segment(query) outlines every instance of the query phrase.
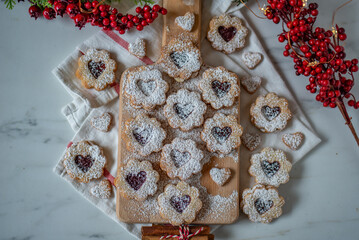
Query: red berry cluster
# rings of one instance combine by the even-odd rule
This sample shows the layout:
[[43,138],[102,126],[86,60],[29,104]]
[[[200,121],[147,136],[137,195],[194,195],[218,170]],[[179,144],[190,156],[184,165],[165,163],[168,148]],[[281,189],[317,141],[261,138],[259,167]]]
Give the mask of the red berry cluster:
[[80,3],[76,0],[71,0],[57,1],[49,0],[49,2],[53,7],[46,7],[42,11],[38,5],[34,5],[29,8],[29,14],[36,19],[42,14],[48,20],[54,19],[58,15],[62,17],[67,14],[70,18],[74,20],[76,26],[80,29],[85,26],[86,23],[91,23],[91,25],[100,27],[106,30],[115,30],[122,34],[123,34],[128,30],[135,27],[138,31],[142,31],[144,27],[153,22],[158,16],[158,14],[166,15],[168,11],[157,4],[151,7],[147,5],[143,7],[136,7],[136,15],[128,14],[124,15],[118,12],[118,10],[106,4],[99,4],[98,0],[83,2]]
[[316,100],[322,102],[323,106],[333,108],[337,107],[338,103],[343,103],[344,98],[349,99],[348,105],[358,109],[359,103],[350,92],[354,84],[354,78],[353,73],[358,71],[358,59],[349,60],[345,60],[346,55],[343,46],[340,46],[340,42],[346,40],[347,36],[344,29],[337,26],[332,30],[328,30],[318,27],[314,29],[314,24],[318,14],[318,3],[311,3],[306,8],[306,1],[298,0],[267,0],[268,4],[265,15],[275,23],[278,24],[281,19],[284,23],[283,28],[283,33],[278,36],[278,42],[287,42],[283,55],[286,57],[290,56],[293,60],[297,76],[302,75],[309,77],[309,83],[306,87],[307,90],[316,95]]

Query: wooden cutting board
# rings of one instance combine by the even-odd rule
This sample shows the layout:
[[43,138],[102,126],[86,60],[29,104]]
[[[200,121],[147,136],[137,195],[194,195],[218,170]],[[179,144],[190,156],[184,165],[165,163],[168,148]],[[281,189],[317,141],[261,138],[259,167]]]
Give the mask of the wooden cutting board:
[[[218,157],[218,155],[207,152],[204,142],[199,146],[210,161],[203,166],[202,177],[195,180],[197,184],[204,186],[208,192],[200,195],[203,206],[194,224],[229,224],[235,221],[239,215],[239,174],[240,170],[239,159],[239,148],[228,156]],[[164,16],[163,41],[163,46],[173,38],[187,34],[196,44],[199,47],[201,28],[201,0],[164,0],[164,7],[168,10],[168,14]],[[155,196],[149,198],[143,202],[139,202],[135,200],[130,200],[122,197],[117,190],[116,203],[116,210],[118,218],[123,222],[132,223],[169,223],[162,218],[156,209],[156,197],[163,191],[163,187],[170,181],[165,172],[160,169],[158,162],[154,162],[152,167],[160,173],[160,186]],[[124,122],[132,117],[128,107],[129,102],[123,95],[121,89],[119,97],[120,98],[119,111],[119,124],[118,157],[118,174],[128,159],[129,154],[124,141],[121,136],[124,126]],[[220,187],[211,179],[209,172],[212,167],[226,168],[230,168],[232,173],[231,177],[225,185]],[[195,23],[193,29],[190,33],[186,32],[175,24],[176,17],[185,15],[188,11],[195,13]],[[239,112],[239,96],[232,110],[235,110],[239,122],[240,115]],[[161,122],[163,128],[167,131],[172,131],[166,122]],[[153,159],[160,159],[160,153],[153,153],[149,156]],[[171,79],[167,76],[170,88],[178,83]],[[215,112],[213,109],[206,113],[205,118],[212,117]],[[166,139],[164,144],[170,143],[173,139]],[[211,109],[210,104],[206,108]],[[167,95],[171,94],[171,88],[168,94]]]

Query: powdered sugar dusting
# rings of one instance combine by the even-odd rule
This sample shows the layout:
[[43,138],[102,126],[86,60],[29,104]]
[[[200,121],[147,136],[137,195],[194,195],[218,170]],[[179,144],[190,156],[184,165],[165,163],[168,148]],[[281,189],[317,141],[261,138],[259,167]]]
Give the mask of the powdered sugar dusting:
[[94,196],[98,198],[105,199],[106,199],[110,198],[111,194],[111,188],[112,190],[111,183],[109,182],[110,181],[106,179],[101,181],[100,182],[100,183],[96,185],[95,185],[90,189],[90,193]]
[[187,12],[184,16],[180,16],[175,18],[175,23],[184,30],[190,32],[192,30],[195,20],[195,15],[191,12]]
[[285,134],[282,136],[282,140],[285,144],[287,146],[291,149],[293,150],[297,150],[301,145],[304,138],[304,134],[300,132],[296,132],[296,133],[289,134]]
[[257,52],[245,52],[242,56],[242,60],[245,65],[250,69],[254,69],[261,61],[262,59],[262,57],[261,53]]
[[242,142],[243,144],[248,150],[253,151],[259,146],[261,142],[261,138],[259,134],[251,133],[249,132],[245,132],[241,137]]
[[140,38],[137,38],[134,43],[129,43],[129,45],[128,49],[130,53],[139,58],[142,58],[146,56],[146,47],[144,39]]
[[226,168],[218,169],[220,168],[212,168],[210,171],[210,175],[213,181],[220,186],[223,186],[227,181],[230,178],[231,174],[231,173],[230,169]]
[[262,80],[259,76],[248,76],[250,77],[245,77],[241,79],[241,83],[245,90],[251,94],[252,94],[260,87]]
[[92,119],[91,120],[91,125],[95,128],[101,131],[106,132],[108,131],[111,124],[112,118],[111,114],[107,112],[101,115],[102,116],[95,117]]

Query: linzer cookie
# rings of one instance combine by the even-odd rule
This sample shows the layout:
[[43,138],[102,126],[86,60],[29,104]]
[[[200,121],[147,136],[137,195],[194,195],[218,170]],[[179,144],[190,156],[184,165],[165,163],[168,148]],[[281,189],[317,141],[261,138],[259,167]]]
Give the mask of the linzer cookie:
[[187,12],[184,16],[180,16],[175,18],[175,23],[184,30],[188,32],[191,32],[195,22],[195,15],[191,12]]
[[288,105],[288,101],[284,98],[280,98],[274,93],[269,93],[265,96],[259,96],[256,100],[251,106],[250,111],[251,120],[254,125],[263,132],[273,132],[279,130],[283,130],[286,126],[288,122],[292,117],[292,115]]
[[167,174],[170,178],[174,178],[178,177],[182,180],[188,179],[192,174],[196,174],[202,170],[202,165],[201,161],[203,157],[203,152],[196,147],[196,143],[192,140],[189,139],[187,140],[179,138],[175,138],[170,145],[168,144],[163,147],[161,156],[160,165],[161,169],[167,172]]
[[224,154],[228,154],[234,149],[240,146],[241,142],[240,138],[242,134],[242,127],[237,123],[237,119],[232,115],[227,116],[221,113],[216,113],[213,118],[210,118],[205,121],[203,131],[202,129],[201,136],[202,140],[207,143],[207,149],[212,152],[216,152]]
[[141,66],[132,68],[128,73],[122,75],[122,81],[125,81],[124,87],[125,89],[124,93],[126,97],[130,99],[130,103],[133,107],[138,108],[143,108],[147,110],[151,110],[157,105],[161,105],[165,103],[166,97],[166,92],[168,91],[169,87],[166,81],[163,80],[161,72],[152,66]]
[[157,171],[153,170],[151,162],[145,161],[138,161],[131,159],[127,164],[127,165],[121,168],[119,176],[116,179],[116,185],[119,190],[120,194],[124,197],[128,199],[135,199],[138,201],[144,201],[147,197],[156,193],[157,189],[157,183],[159,179],[159,175]]
[[189,91],[185,89],[180,89],[177,93],[170,95],[167,99],[166,104],[163,111],[165,116],[168,120],[169,124],[172,128],[179,128],[183,131],[188,131],[203,124],[204,118],[203,116],[207,109],[206,104],[201,101],[201,98],[199,93]]
[[300,132],[294,132],[296,133],[289,134],[285,134],[282,136],[282,140],[284,144],[292,150],[296,150],[299,149],[302,144],[302,142],[304,138],[304,134]]
[[162,146],[162,142],[166,137],[166,132],[161,127],[160,123],[154,118],[150,118],[144,114],[140,114],[134,119],[130,119],[126,121],[124,130],[122,134],[123,139],[126,141],[126,146],[129,151],[139,154],[143,156],[147,156],[153,152],[157,152],[161,150]]
[[240,90],[238,83],[238,79],[237,75],[227,70],[223,67],[218,67],[214,68],[209,68],[203,73],[201,81],[199,83],[199,87],[202,92],[202,96],[205,101],[211,104],[214,109],[219,109],[223,107],[227,107],[232,106],[234,101],[235,97],[239,96]]
[[146,47],[144,39],[140,38],[137,38],[134,43],[130,43],[128,49],[129,52],[133,55],[139,58],[142,58],[146,56]]
[[197,214],[202,207],[202,203],[199,197],[199,192],[197,188],[189,185],[185,182],[181,181],[176,186],[169,184],[165,187],[164,192],[158,196],[158,202],[160,215],[167,220],[173,225],[189,224],[195,220]]
[[115,72],[117,68],[117,64],[114,60],[110,58],[110,53],[104,50],[99,51],[91,48],[84,55],[79,58],[78,63],[78,68],[76,72],[76,76],[81,80],[82,85],[86,88],[94,88],[99,91],[105,89],[109,85],[115,83]]
[[105,199],[106,199],[110,198],[111,194],[111,190],[112,188],[111,184],[109,180],[105,179],[106,180],[102,180],[99,184],[95,185],[90,189],[90,193],[94,196],[98,198]]
[[177,81],[182,82],[197,74],[202,64],[202,60],[199,49],[189,40],[182,40],[177,38],[173,38],[161,51],[161,55],[158,63],[167,74],[172,77],[176,79]]
[[211,178],[217,185],[222,186],[227,182],[231,175],[231,172],[229,168],[212,168],[210,171],[210,176]]
[[250,158],[251,165],[249,169],[249,174],[254,177],[256,182],[261,184],[274,186],[277,187],[281,184],[287,183],[289,180],[289,173],[293,165],[288,161],[285,153],[280,150],[276,150],[272,148],[266,147],[259,153],[252,155],[251,160]]
[[266,186],[258,184],[253,187],[254,188],[248,189],[243,190],[243,199],[241,203],[244,213],[248,215],[249,219],[254,222],[270,223],[274,219],[279,217],[282,213],[282,207],[285,203],[284,198],[280,196],[277,189],[271,186]]
[[81,142],[74,143],[67,149],[63,160],[63,164],[66,170],[70,177],[75,179],[81,182],[88,182],[93,179],[99,179],[103,174],[103,170],[106,163],[106,159],[101,148],[89,141],[79,141]]
[[112,121],[112,117],[110,113],[106,112],[107,113],[103,113],[101,116],[95,117],[94,116],[91,120],[91,125],[98,130],[102,131],[103,132],[108,132],[110,128]]
[[242,61],[249,69],[253,69],[261,62],[262,58],[262,57],[261,53],[257,52],[247,52],[242,55]]
[[237,17],[232,17],[228,15],[224,14],[223,15],[214,17],[210,22],[209,26],[209,30],[207,34],[207,38],[210,42],[213,48],[219,51],[222,51],[227,54],[233,53],[235,51],[244,47],[245,43],[245,39],[248,33],[248,29],[242,25],[242,21]]

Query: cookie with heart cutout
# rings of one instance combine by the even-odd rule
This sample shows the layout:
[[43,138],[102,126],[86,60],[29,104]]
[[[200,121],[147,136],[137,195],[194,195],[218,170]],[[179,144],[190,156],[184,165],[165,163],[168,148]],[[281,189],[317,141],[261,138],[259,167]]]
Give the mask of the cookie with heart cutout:
[[167,172],[167,175],[172,179],[177,177],[183,180],[190,178],[192,174],[196,174],[202,170],[202,165],[201,161],[204,157],[203,152],[196,147],[196,143],[192,140],[188,139],[175,138],[171,143],[164,146],[162,150],[160,162],[160,166],[163,171]]
[[90,189],[90,193],[94,196],[101,199],[106,199],[110,198],[111,194],[111,191],[112,187],[110,181],[106,179],[99,181],[101,182],[95,185]]
[[226,14],[222,14],[224,15],[216,16],[210,21],[209,28],[207,34],[207,38],[211,44],[213,48],[224,53],[229,54],[234,52],[244,47],[245,45],[245,39],[249,32],[247,28],[243,25],[241,20],[237,17],[232,17]]
[[194,128],[202,125],[204,120],[204,116],[203,116],[207,109],[207,107],[205,103],[201,101],[200,93],[188,91],[187,89],[180,89],[177,93],[170,95],[167,99],[166,104],[164,107],[163,112],[165,116],[168,120],[169,125],[173,128],[179,128],[183,131],[188,131]]
[[131,68],[127,74],[122,74],[122,81],[125,81],[124,88],[124,95],[130,99],[130,103],[132,107],[139,108],[143,108],[147,110],[152,110],[155,106],[164,104],[166,100],[166,93],[169,88],[168,83],[164,80],[160,71],[152,66],[141,66],[137,67]]
[[276,150],[272,148],[266,147],[259,153],[252,155],[250,160],[251,164],[248,171],[250,175],[254,177],[256,182],[260,184],[273,186],[277,187],[281,184],[287,183],[289,180],[289,172],[291,171],[292,165],[288,160],[286,154],[281,150]]
[[289,133],[285,134],[282,136],[282,140],[285,145],[292,150],[298,150],[301,146],[304,139],[304,134],[300,132],[297,132],[293,133]]
[[188,39],[173,38],[167,45],[162,48],[160,57],[158,63],[162,70],[168,74],[171,77],[175,78],[175,81],[182,82],[188,79],[197,75],[200,69],[202,64],[202,60],[200,52],[198,48]]
[[166,131],[162,128],[160,123],[154,118],[150,118],[144,114],[140,114],[134,119],[130,119],[126,121],[122,135],[123,139],[125,140],[127,149],[131,152],[133,152],[142,156],[147,156],[153,152],[159,152],[163,146],[162,143],[166,136]]
[[106,112],[99,116],[95,117],[92,118],[90,122],[93,127],[98,130],[104,132],[108,132],[110,128],[112,121],[112,117],[110,113]]
[[285,203],[284,198],[280,196],[277,189],[271,186],[265,186],[260,184],[256,184],[253,188],[245,189],[242,195],[243,200],[242,200],[241,204],[243,211],[249,218],[252,222],[256,222],[269,223],[274,219],[280,217],[282,214],[282,207]]
[[159,195],[158,198],[159,212],[162,218],[166,219],[173,225],[177,226],[183,224],[189,224],[195,220],[196,216],[202,207],[202,202],[199,198],[199,190],[195,187],[191,186],[185,182],[181,181],[175,186],[169,183],[165,188],[164,192]]
[[203,100],[211,105],[215,109],[219,109],[223,107],[228,107],[233,105],[234,100],[240,93],[240,89],[238,85],[238,78],[236,74],[227,70],[222,66],[214,68],[210,68],[204,71],[202,75],[202,78],[199,83],[199,87],[202,93]]
[[251,122],[259,129],[263,132],[268,133],[283,130],[287,125],[288,121],[292,118],[292,114],[289,108],[288,100],[284,98],[280,98],[274,93],[269,93],[265,96],[259,96],[256,100],[251,106],[250,111]]
[[228,180],[231,176],[231,170],[228,168],[219,168],[213,167],[215,168],[211,168],[210,172],[210,176],[213,181],[219,186],[223,186]]
[[141,38],[137,38],[134,43],[129,43],[128,51],[133,55],[139,58],[142,58],[146,56],[146,47],[145,40]]
[[183,16],[179,16],[175,18],[175,23],[184,30],[188,32],[191,32],[195,22],[195,17],[194,13],[190,12],[188,12]]
[[152,165],[149,161],[139,161],[131,158],[125,166],[121,167],[119,175],[116,179],[116,185],[118,189],[120,194],[124,197],[128,199],[134,199],[138,201],[143,201],[147,199],[147,197],[155,194],[157,190],[157,183],[160,177],[157,171],[153,170]]
[[63,164],[65,168],[68,175],[72,178],[82,182],[86,183],[93,179],[99,179],[103,174],[104,168],[106,163],[106,159],[103,152],[102,148],[89,141],[82,141],[74,143],[68,147],[63,158]]
[[234,149],[240,146],[241,142],[240,138],[243,132],[241,125],[238,125],[237,118],[232,115],[227,116],[221,113],[217,113],[211,118],[209,118],[205,121],[203,129],[201,133],[201,138],[207,145],[207,149],[211,152],[216,152],[224,154],[228,154]]
[[77,78],[81,80],[82,85],[86,88],[94,88],[98,91],[104,90],[108,85],[114,84],[116,79],[115,76],[115,72],[117,68],[116,61],[110,58],[110,53],[104,50],[99,51],[95,49],[91,48],[83,55],[79,58],[78,63],[78,68],[76,72]]
[[242,55],[242,61],[249,69],[253,69],[261,62],[262,58],[262,54],[258,52],[247,52]]

